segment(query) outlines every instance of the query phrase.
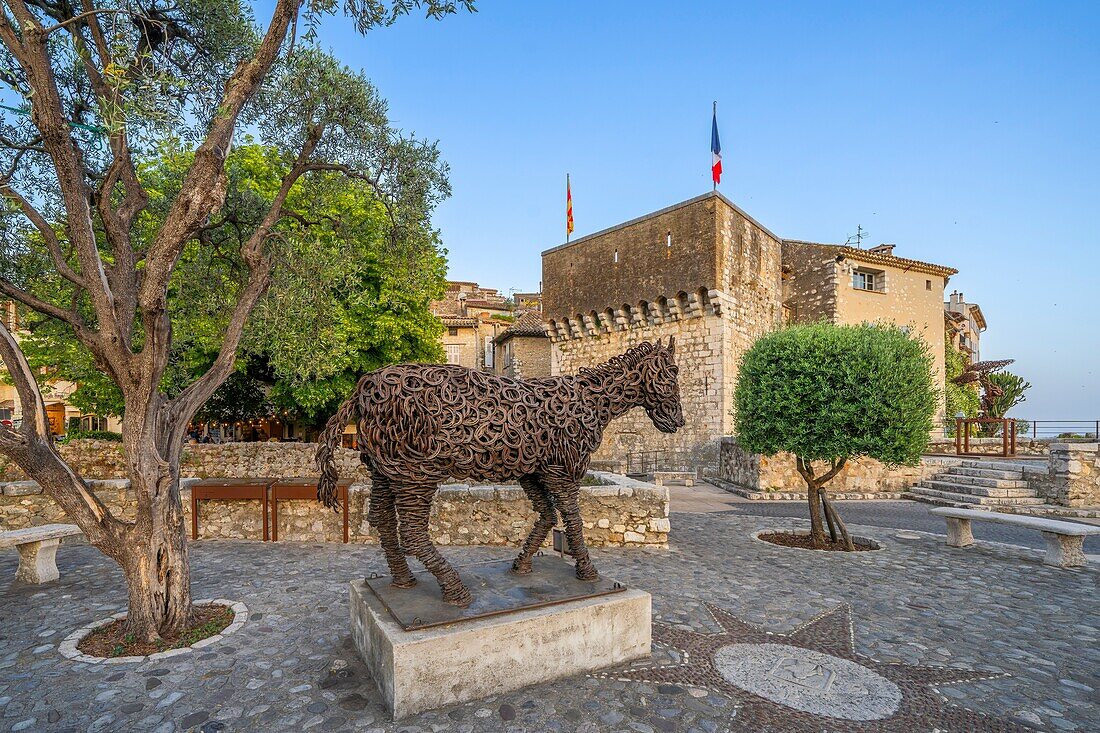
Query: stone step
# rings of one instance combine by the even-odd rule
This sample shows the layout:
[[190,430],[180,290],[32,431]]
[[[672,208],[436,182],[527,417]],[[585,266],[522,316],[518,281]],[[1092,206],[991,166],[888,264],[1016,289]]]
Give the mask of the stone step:
[[902,493],[902,498],[931,505],[1009,513],[1016,514],[1059,518],[1100,519],[1100,507],[1073,508],[1047,504],[1029,505],[1024,506],[1014,505],[981,505],[963,502],[957,502],[927,495],[915,494],[911,491]]
[[963,468],[980,469],[990,471],[1000,471],[1012,473],[1021,473],[1023,470],[1023,464],[1019,462],[1005,461],[965,460],[962,464]]
[[1037,495],[1034,491],[1025,487],[991,487],[956,483],[942,476],[922,481],[918,485],[937,490],[977,496],[1009,498],[1032,498]]
[[958,473],[952,469],[944,473],[937,474],[934,478],[948,480],[955,483],[994,488],[1028,488],[1028,481],[1021,479],[992,478],[981,476],[976,476]]
[[[990,505],[981,505],[968,502],[961,502],[953,501],[930,495],[915,493],[911,490],[902,494],[902,498],[931,505],[951,507],[994,511],[994,507]],[[1009,507],[997,507],[1007,509]]]
[[1043,499],[1036,497],[992,497],[963,493],[957,493],[918,485],[911,488],[909,493],[921,496],[928,496],[962,504],[989,506],[1008,505],[1018,506],[1031,505],[1039,505],[1044,503]]
[[996,480],[1021,480],[1023,476],[1022,471],[1010,471],[968,467],[966,466],[956,466],[950,468],[948,472],[955,475],[985,478]]

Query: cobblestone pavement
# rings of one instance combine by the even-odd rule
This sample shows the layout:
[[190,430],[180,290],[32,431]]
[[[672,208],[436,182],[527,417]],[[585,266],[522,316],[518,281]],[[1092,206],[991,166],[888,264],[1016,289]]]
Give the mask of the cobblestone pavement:
[[[944,518],[929,514],[930,505],[909,501],[877,501],[838,501],[836,504],[844,522],[882,527],[920,531],[946,535]],[[971,522],[975,539],[1042,549],[1045,545],[1040,532],[985,522]],[[807,503],[800,501],[754,501],[737,503],[724,509],[730,513],[744,516],[804,518],[808,515]],[[1094,535],[1085,539],[1085,553],[1100,555],[1100,535]],[[678,509],[674,500],[670,511],[695,511],[691,509]],[[1097,520],[1086,520],[1082,523],[1097,524]],[[1057,521],[1076,521],[1070,519],[1058,517]]]
[[[89,546],[63,546],[57,554],[62,580],[46,586],[14,586],[0,589],[0,731],[219,731],[458,731],[610,731],[720,733],[738,714],[734,697],[685,685],[580,677],[412,717],[396,725],[388,721],[379,696],[350,644],[346,581],[384,568],[378,549],[365,546],[209,541],[192,545],[195,594],[242,600],[251,611],[251,620],[233,636],[197,652],[139,665],[86,665],[61,658],[56,645],[70,630],[123,608],[125,597],[120,571]],[[670,550],[597,550],[593,557],[603,574],[653,593],[655,621],[686,632],[716,633],[708,602],[766,630],[787,634],[842,603],[851,604],[854,653],[881,663],[958,667],[997,678],[938,687],[946,708],[956,706],[1049,731],[1100,731],[1100,573],[1094,568],[1066,571],[1043,566],[1036,551],[1000,547],[946,548],[938,538],[856,525],[855,531],[885,543],[882,551],[846,555],[779,548],[750,539],[750,532],[767,527],[802,527],[804,523],[789,519],[706,514],[676,514]],[[509,548],[450,548],[444,553],[455,563],[510,557]],[[17,554],[0,553],[0,578],[13,577]],[[821,719],[820,731],[848,732],[845,720]],[[652,661],[675,661],[674,652],[661,647]]]
[[700,481],[691,487],[674,484],[667,486],[669,494],[671,512],[704,513],[729,510],[749,500],[705,482]]

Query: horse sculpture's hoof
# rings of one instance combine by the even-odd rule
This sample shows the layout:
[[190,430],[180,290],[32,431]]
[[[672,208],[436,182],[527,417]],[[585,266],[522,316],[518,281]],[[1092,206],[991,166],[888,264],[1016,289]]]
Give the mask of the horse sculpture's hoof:
[[417,581],[415,577],[410,576],[406,579],[394,579],[390,582],[393,587],[406,589],[407,588],[411,588],[417,585]]
[[473,602],[474,598],[470,591],[467,588],[463,587],[458,590],[453,592],[444,592],[442,600],[447,603],[462,608],[466,608]]
[[580,580],[588,582],[593,582],[599,580],[599,574],[595,567],[591,565],[583,566],[578,564],[575,569],[575,576]]
[[512,573],[519,575],[527,575],[532,573],[532,564],[530,561],[522,562],[518,559],[513,562],[511,569]]

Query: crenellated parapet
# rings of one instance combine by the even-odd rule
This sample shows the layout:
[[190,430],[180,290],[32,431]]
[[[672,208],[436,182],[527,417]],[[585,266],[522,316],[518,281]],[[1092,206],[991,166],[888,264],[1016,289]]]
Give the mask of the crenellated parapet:
[[729,311],[730,295],[716,289],[699,288],[693,292],[682,291],[672,296],[661,295],[652,300],[641,300],[636,303],[624,303],[616,307],[608,307],[599,312],[595,310],[562,318],[548,319],[546,331],[554,343],[578,339],[599,337],[608,334],[709,316],[721,317]]

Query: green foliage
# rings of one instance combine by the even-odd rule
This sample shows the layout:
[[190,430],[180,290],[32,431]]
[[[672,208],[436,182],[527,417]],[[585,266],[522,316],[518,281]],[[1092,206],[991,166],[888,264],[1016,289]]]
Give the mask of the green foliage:
[[770,455],[786,450],[806,460],[830,460],[866,456],[891,465],[916,464],[928,442],[938,401],[932,377],[932,360],[926,345],[897,327],[885,324],[842,326],[820,323],[789,327],[760,338],[742,358],[735,398],[737,438],[746,451]]
[[[429,309],[430,302],[443,296],[447,263],[436,232],[412,219],[397,229],[386,207],[369,183],[332,173],[316,174],[294,186],[284,208],[288,213],[270,246],[277,263],[271,286],[250,317],[239,353],[237,371],[219,389],[195,419],[232,422],[265,416],[281,409],[308,420],[323,418],[343,399],[363,372],[402,361],[442,361],[441,326]],[[217,354],[233,305],[248,275],[238,249],[264,215],[290,162],[277,149],[248,141],[234,149],[226,164],[228,187],[225,205],[182,254],[170,284],[169,303],[173,327],[173,344],[162,390],[171,397],[210,366]],[[68,380],[78,385],[69,401],[85,413],[120,416],[124,410],[121,392],[62,323],[27,312],[26,323],[31,331],[21,344],[32,366],[43,367],[42,380]],[[140,170],[151,201],[139,220],[139,238],[154,237],[193,157],[175,144]],[[35,290],[56,299],[54,281],[42,281]]]
[[[260,87],[239,110],[239,128],[250,130],[257,140],[235,138],[226,163],[227,200],[185,249],[173,273],[168,300],[173,328],[170,362],[159,388],[169,399],[211,365],[248,272],[238,252],[267,211],[282,180],[314,132],[320,137],[305,161],[313,168],[298,180],[263,251],[276,261],[274,279],[238,350],[239,367],[271,375],[266,388],[285,405],[319,417],[348,386],[351,372],[397,360],[442,359],[426,304],[443,285],[444,253],[429,222],[433,207],[450,193],[446,168],[434,143],[404,135],[389,123],[386,103],[363,74],[344,66],[317,45],[317,27],[324,15],[344,14],[362,33],[417,11],[436,20],[464,9],[474,12],[473,0],[310,0],[292,22],[292,33]],[[139,272],[162,225],[213,119],[229,114],[221,98],[232,73],[256,54],[268,19],[255,17],[252,6],[231,0],[182,0],[148,10],[112,1],[95,3],[99,14],[72,21],[83,9],[62,2],[29,6],[44,27],[54,26],[47,53],[90,186],[119,174],[110,137],[124,134],[127,153],[148,196],[131,234]],[[42,152],[39,134],[28,112],[35,92],[11,49],[0,43],[0,79],[11,102],[25,109],[0,113],[0,162],[9,172],[4,184],[27,195],[59,234],[70,265],[79,268],[71,249],[54,160]],[[68,379],[80,385],[70,401],[84,413],[122,415],[121,391],[63,324],[25,311],[21,314],[32,333],[23,343],[32,364],[46,368],[41,379]],[[75,309],[94,330],[96,318],[88,296],[58,276],[40,234],[12,200],[0,197],[0,277],[60,308]],[[93,219],[101,256],[110,268],[115,257],[97,214]],[[105,58],[89,37],[93,25],[103,31],[108,52]],[[91,70],[116,94],[108,98],[96,93]],[[119,207],[126,188],[117,180],[107,196]],[[143,345],[141,317],[133,323],[135,351]]]
[[1031,388],[1031,384],[1018,375],[1005,371],[992,373],[988,375],[991,382],[1002,390],[1003,394],[992,401],[987,417],[998,418],[1004,418],[1011,409],[1026,400],[1025,392]]
[[122,437],[121,433],[103,430],[69,430],[66,434],[58,439],[59,442],[64,442],[87,439],[96,440],[102,440],[114,442],[122,442]]
[[967,366],[966,356],[952,345],[950,335],[945,332],[945,377],[944,390],[946,407],[945,411],[946,417],[949,421],[953,421],[959,413],[968,418],[978,417],[980,406],[979,394],[973,385],[960,385],[955,383],[954,379],[962,375]]

